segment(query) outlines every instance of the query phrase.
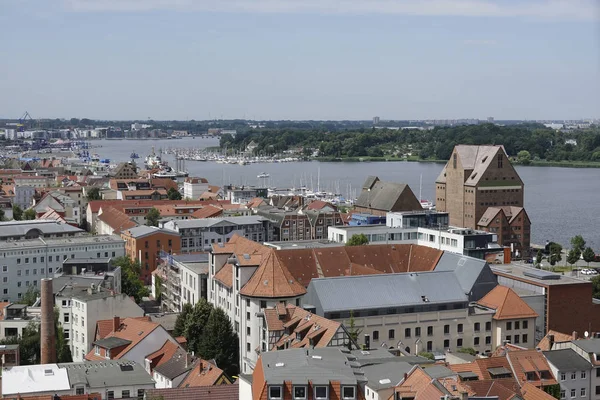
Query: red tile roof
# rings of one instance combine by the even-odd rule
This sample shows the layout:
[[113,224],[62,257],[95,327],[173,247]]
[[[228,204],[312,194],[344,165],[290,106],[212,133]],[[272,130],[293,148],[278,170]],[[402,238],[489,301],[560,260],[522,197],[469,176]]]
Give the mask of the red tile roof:
[[522,299],[510,288],[504,286],[498,285],[476,303],[495,310],[494,319],[499,320],[511,319],[532,318],[538,317],[538,314]]
[[203,208],[198,210],[191,214],[193,218],[199,219],[215,217],[219,216],[223,214],[223,209],[212,205],[208,205]]
[[180,347],[176,344],[170,341],[171,340],[166,340],[162,347],[158,350],[146,356],[145,358],[150,361],[150,369],[153,370],[160,365],[161,365],[172,358]]
[[202,359],[199,359],[196,363],[195,367],[191,370],[185,379],[180,383],[179,387],[184,388],[190,387],[209,386],[219,384],[224,378],[225,383],[229,384],[232,382],[225,376],[224,372],[213,363]]
[[268,253],[264,255],[260,265],[248,281],[240,291],[240,294],[252,297],[274,298],[293,297],[302,295],[306,293],[306,288],[296,280],[278,256],[277,251],[270,248]]
[[[552,373],[550,367],[546,359],[541,352],[534,350],[527,350],[523,351],[508,352],[506,356],[513,368],[515,377],[521,386],[528,382],[537,387],[558,384]],[[534,380],[528,380],[526,373],[530,372],[534,374]],[[548,375],[545,378],[541,376],[540,372],[544,372]]]
[[551,350],[550,341],[550,336],[554,336],[554,343],[568,342],[574,339],[573,335],[570,335],[553,330],[549,330],[545,337],[540,341],[536,347],[542,351],[547,351]]
[[[123,357],[140,342],[161,325],[150,321],[141,320],[137,318],[125,318],[120,321],[121,323],[119,329],[115,332],[111,332],[103,338],[116,337],[130,341],[130,344],[126,346],[117,354],[111,354],[111,359],[119,359]],[[94,348],[86,355],[86,359],[90,360],[95,359]],[[110,321],[112,325],[112,319]],[[98,321],[99,324],[102,321]],[[97,341],[100,338],[96,338]]]
[[102,208],[102,213],[98,216],[98,220],[103,222],[113,229],[113,233],[117,234],[125,230],[138,226],[138,224],[132,220],[131,220],[129,216],[121,211],[113,207]]

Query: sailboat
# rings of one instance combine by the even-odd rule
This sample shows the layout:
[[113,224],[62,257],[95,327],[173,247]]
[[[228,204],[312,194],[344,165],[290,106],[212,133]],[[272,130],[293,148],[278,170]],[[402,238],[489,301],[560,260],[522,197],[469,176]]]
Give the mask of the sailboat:
[[431,201],[426,199],[422,199],[422,173],[420,176],[419,199],[419,200],[423,209],[428,210],[435,210],[435,205]]

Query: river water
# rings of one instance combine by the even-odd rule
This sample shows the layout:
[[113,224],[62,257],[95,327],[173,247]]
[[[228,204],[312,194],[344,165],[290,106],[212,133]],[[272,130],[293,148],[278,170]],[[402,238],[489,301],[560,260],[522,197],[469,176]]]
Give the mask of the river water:
[[[417,197],[421,181],[422,198],[434,200],[435,181],[443,166],[435,163],[403,162],[301,162],[254,164],[244,166],[209,162],[186,161],[186,168],[191,176],[206,177],[211,184],[222,185],[227,183],[251,185],[267,184],[273,186],[290,188],[304,185],[317,189],[317,178],[320,174],[320,190],[337,191],[345,195],[354,192],[358,194],[367,175],[377,175],[380,179],[409,184]],[[525,206],[532,223],[532,243],[543,245],[547,239],[568,245],[570,238],[580,233],[595,251],[600,254],[600,237],[597,223],[600,213],[600,169],[541,167],[518,166],[517,170],[525,184]],[[174,140],[99,140],[91,142],[94,147],[89,153],[96,152],[103,158],[108,158],[115,162],[128,160],[133,150],[140,155],[139,163],[153,150],[172,148],[202,148],[219,145],[217,139],[186,138]],[[256,177],[262,172],[267,172],[270,176],[267,182]],[[166,155],[165,159],[174,166],[173,156]]]

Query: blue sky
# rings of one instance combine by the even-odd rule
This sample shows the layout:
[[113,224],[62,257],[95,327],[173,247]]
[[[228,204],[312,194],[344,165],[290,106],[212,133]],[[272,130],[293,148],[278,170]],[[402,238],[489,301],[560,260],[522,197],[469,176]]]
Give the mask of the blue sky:
[[600,118],[600,3],[596,0],[159,0],[0,0],[0,47],[4,56],[0,65],[0,117],[17,118],[27,109],[34,118],[167,119],[247,118],[260,119],[369,119],[376,115],[386,119],[474,118],[523,119]]

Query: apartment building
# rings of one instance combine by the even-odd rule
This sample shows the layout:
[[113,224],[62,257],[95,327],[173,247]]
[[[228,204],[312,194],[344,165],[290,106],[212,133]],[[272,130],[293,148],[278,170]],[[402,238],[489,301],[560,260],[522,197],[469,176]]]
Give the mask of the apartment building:
[[591,399],[596,397],[595,388],[593,393],[591,384],[592,374],[594,371],[591,363],[580,355],[571,347],[562,349],[542,352],[550,366],[552,372],[560,386],[560,399],[575,398]]
[[2,388],[2,398],[17,399],[35,396],[51,396],[55,397],[99,393],[102,400],[123,399],[128,399],[132,398],[143,399],[145,391],[155,388],[155,382],[139,363],[125,360],[112,361],[107,359],[102,361],[82,362],[20,366],[8,368],[3,371]]
[[[596,337],[579,339],[563,342],[556,342],[552,347],[550,352],[567,349],[573,350],[576,354],[588,363],[591,367],[588,393],[587,398],[594,400],[600,399],[600,338]],[[564,381],[562,375],[557,376],[558,380],[561,384],[561,389],[565,389],[565,398],[569,398],[574,389],[576,397],[579,397],[587,379],[587,369],[581,364],[577,363],[572,365],[565,365],[561,372],[565,372]],[[549,361],[555,358],[551,355]],[[568,370],[569,375],[565,374]],[[594,336],[600,336],[598,333]],[[554,360],[558,363],[561,362]]]
[[179,253],[181,249],[181,236],[175,231],[144,225],[131,228],[122,232],[121,236],[125,242],[125,250],[127,255],[141,264],[141,274],[140,279],[147,284],[150,284],[152,272],[157,268],[160,252],[164,252],[170,254]]
[[207,179],[203,178],[193,177],[187,177],[184,181],[184,190],[183,197],[187,199],[198,199],[205,192],[209,190],[210,186]]
[[476,229],[478,223],[484,215],[488,207],[507,206],[524,207],[524,184],[508,158],[503,146],[497,145],[456,145],[450,159],[436,180],[436,207],[438,211],[448,212],[450,217],[449,224],[455,226]]
[[[0,264],[0,278],[2,282],[0,300],[18,302],[30,286],[39,287],[39,279],[52,277],[62,268],[65,260],[69,259],[104,258],[125,256],[125,247],[123,239],[117,236],[73,236],[71,237],[26,239],[17,241],[0,241],[0,254],[3,258]],[[32,231],[28,230],[28,234]]]
[[48,192],[33,206],[36,213],[36,217],[40,218],[49,211],[54,211],[70,224],[77,226],[82,224],[84,217],[81,206],[79,205],[80,201],[75,200],[71,197],[57,190]]
[[82,286],[65,285],[55,295],[55,303],[59,313],[59,322],[62,326],[65,338],[69,343],[73,361],[85,361],[85,355],[92,349],[97,322],[111,318],[116,314],[128,317],[140,317],[144,315],[144,311],[127,294],[118,294],[95,284],[86,287]]
[[204,252],[211,250],[212,244],[225,243],[234,235],[236,234],[258,242],[270,241],[274,239],[274,231],[271,222],[266,218],[259,216],[244,216],[240,217],[218,218],[208,218],[204,219],[161,222],[160,226],[165,229],[179,233],[181,237],[181,253]]
[[276,208],[268,208],[264,207],[257,210],[256,214],[268,219],[272,221],[274,229],[274,235],[278,240],[283,241],[310,240],[327,238],[328,227],[343,225],[341,214],[336,210],[325,210],[308,209],[296,211],[287,211]]
[[522,254],[530,248],[530,236],[531,222],[524,208],[513,206],[503,206],[501,207],[489,207],[481,218],[477,224],[477,228],[484,231],[492,232],[498,235],[498,243],[511,248],[515,253]]
[[184,304],[196,304],[200,298],[207,299],[207,284],[209,264],[208,258],[208,254],[190,254],[172,255],[161,253],[161,257],[157,269],[152,275],[153,280],[152,285],[154,291],[153,296],[158,299],[158,293],[156,293],[157,283],[158,276],[161,288],[160,293],[162,311],[169,312],[180,312]]

